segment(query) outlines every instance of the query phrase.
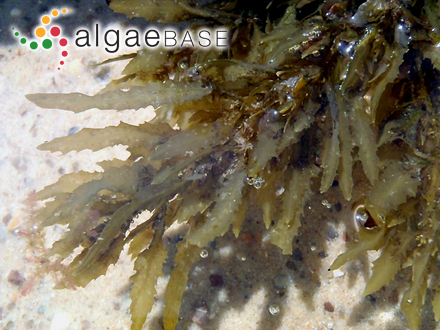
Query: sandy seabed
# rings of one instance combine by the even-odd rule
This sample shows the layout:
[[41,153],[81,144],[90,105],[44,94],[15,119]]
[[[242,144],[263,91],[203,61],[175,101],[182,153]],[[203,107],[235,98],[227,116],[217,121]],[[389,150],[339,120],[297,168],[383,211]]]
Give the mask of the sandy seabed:
[[[72,134],[84,127],[103,127],[124,121],[135,125],[150,119],[154,116],[152,108],[119,112],[91,110],[78,114],[63,111],[40,109],[25,98],[28,93],[81,92],[91,95],[97,92],[113,79],[119,77],[126,62],[118,62],[103,66],[91,66],[110,57],[106,52],[93,49],[72,50],[59,71],[60,51],[32,51],[26,46],[0,47],[0,174],[0,251],[2,258],[0,265],[0,327],[7,329],[129,329],[130,280],[133,264],[125,252],[116,266],[110,266],[106,276],[102,276],[85,287],[69,290],[53,290],[58,278],[48,275],[39,278],[34,272],[38,260],[28,242],[24,226],[31,216],[34,208],[33,193],[54,182],[63,174],[81,170],[94,171],[100,169],[94,162],[115,157],[126,158],[128,154],[124,145],[94,153],[89,150],[62,155],[37,150],[37,146],[56,137]],[[284,256],[263,237],[261,243],[237,242],[232,235],[227,235],[209,249],[209,256],[198,263],[191,272],[189,285],[181,311],[181,329],[387,329],[407,329],[406,321],[397,306],[398,292],[392,286],[374,295],[363,297],[362,292],[369,275],[370,260],[368,256],[348,264],[340,270],[333,273],[326,271],[336,256],[345,250],[344,227],[338,225],[338,218],[351,216],[343,210],[350,207],[345,203],[340,212],[335,207],[341,197],[335,189],[334,200],[313,202],[305,220],[309,223],[301,232],[292,256]],[[164,300],[160,295],[144,329],[161,329],[160,315]],[[162,292],[167,279],[160,279],[157,291]],[[60,235],[62,228],[55,226],[49,235]],[[320,231],[320,221],[328,221],[331,225]]]

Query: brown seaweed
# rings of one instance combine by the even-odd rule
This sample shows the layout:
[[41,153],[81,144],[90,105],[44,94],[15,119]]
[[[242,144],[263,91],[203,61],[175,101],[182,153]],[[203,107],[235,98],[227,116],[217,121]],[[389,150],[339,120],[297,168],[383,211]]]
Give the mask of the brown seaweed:
[[[37,216],[38,229],[55,224],[66,224],[70,230],[46,253],[63,261],[78,247],[82,249],[65,270],[65,285],[83,286],[106,272],[108,265],[116,261],[124,245],[130,244],[130,252],[136,260],[131,295],[132,330],[141,328],[154,301],[155,285],[167,256],[161,239],[166,227],[178,222],[188,224],[188,230],[174,257],[175,264],[165,295],[164,327],[171,330],[176,326],[182,297],[191,265],[198,260],[202,247],[231,229],[239,235],[247,209],[255,198],[272,242],[286,254],[292,254],[292,242],[300,226],[304,205],[310,197],[327,191],[336,178],[345,198],[350,201],[360,183],[353,179],[353,168],[361,165],[368,188],[362,190],[362,198],[352,202],[363,204],[361,217],[370,216],[369,226],[358,226],[358,242],[336,259],[330,269],[335,269],[359,256],[364,251],[382,249],[365,290],[366,296],[391,282],[398,271],[410,267],[412,275],[400,304],[411,330],[417,330],[421,324],[420,309],[424,306],[427,287],[435,291],[433,304],[436,321],[440,320],[440,286],[427,280],[438,269],[434,263],[439,253],[440,128],[439,123],[439,4],[435,1],[369,0],[360,5],[354,1],[294,1],[270,5],[268,19],[261,20],[244,10],[240,1],[225,3],[214,1],[203,7],[189,1],[115,1],[109,7],[128,16],[168,22],[191,21],[194,26],[226,24],[232,33],[228,51],[191,49],[187,48],[163,52],[147,50],[112,60],[130,59],[121,79],[112,83],[96,96],[77,94],[28,94],[29,100],[44,108],[55,108],[78,112],[91,108],[123,110],[155,105],[157,115],[151,122],[136,126],[126,124],[102,129],[84,129],[71,136],[54,140],[39,147],[53,152],[88,149],[97,150],[115,144],[126,144],[131,155],[126,161],[103,162],[104,173],[81,173],[67,175],[38,194],[39,199],[53,198]],[[152,211],[151,217],[134,229],[129,230],[133,217],[145,210]],[[100,215],[89,220],[90,211]],[[90,230],[99,238],[89,239]]]

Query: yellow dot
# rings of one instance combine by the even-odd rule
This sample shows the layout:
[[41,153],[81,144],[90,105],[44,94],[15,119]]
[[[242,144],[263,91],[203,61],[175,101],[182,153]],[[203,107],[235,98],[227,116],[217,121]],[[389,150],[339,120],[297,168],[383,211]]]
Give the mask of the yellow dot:
[[68,11],[66,9],[62,9],[62,12],[65,13]]
[[38,29],[37,27],[35,34],[36,32],[37,37],[41,38],[45,36],[46,32],[46,31],[43,27],[39,27]]
[[46,16],[42,17],[42,23],[44,24],[48,24],[50,21],[50,17]]
[[53,16],[58,16],[58,11],[57,10],[53,10],[52,13]]

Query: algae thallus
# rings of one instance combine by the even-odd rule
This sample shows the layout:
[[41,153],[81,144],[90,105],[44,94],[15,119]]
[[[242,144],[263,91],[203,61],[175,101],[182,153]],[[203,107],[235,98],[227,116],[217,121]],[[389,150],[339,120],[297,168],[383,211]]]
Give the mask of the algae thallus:
[[[56,139],[41,146],[41,150],[68,152],[72,150],[98,149],[119,144],[127,145],[131,156],[125,161],[114,160],[101,163],[104,173],[76,173],[63,176],[57,183],[38,192],[39,200],[54,198],[37,215],[38,230],[56,224],[68,225],[69,231],[46,253],[60,263],[78,247],[83,249],[63,271],[68,285],[83,286],[106,272],[108,265],[116,262],[123,247],[129,243],[129,251],[136,260],[131,295],[132,329],[141,329],[154,302],[155,285],[167,256],[162,240],[165,229],[177,222],[187,224],[189,229],[177,246],[173,270],[165,293],[164,328],[173,329],[177,324],[180,305],[191,265],[200,258],[200,251],[207,244],[230,230],[238,236],[248,207],[255,204],[261,211],[271,242],[285,254],[292,254],[292,242],[300,225],[304,205],[309,199],[326,192],[336,179],[345,198],[359,204],[358,242],[336,259],[330,269],[337,268],[368,250],[381,250],[364,293],[372,293],[391,282],[399,270],[409,268],[412,274],[401,300],[401,308],[412,330],[418,329],[421,323],[420,310],[424,304],[427,290],[432,290],[435,319],[440,319],[440,285],[436,263],[439,252],[439,215],[440,161],[438,156],[440,100],[439,79],[439,4],[435,1],[378,0],[356,1],[267,1],[259,12],[242,1],[223,3],[213,1],[201,6],[188,0],[110,1],[110,7],[130,17],[145,17],[148,21],[190,22],[195,30],[199,26],[228,26],[231,32],[229,49],[225,51],[184,48],[166,52],[147,50],[110,60],[130,59],[121,79],[112,82],[96,96],[73,94],[28,94],[27,99],[44,108],[55,108],[77,112],[92,108],[107,109],[137,109],[151,105],[157,108],[153,121],[136,126],[123,123],[103,129],[84,129],[73,135]],[[148,220],[129,230],[133,217],[144,210],[153,212]],[[87,217],[92,212],[100,216]]]

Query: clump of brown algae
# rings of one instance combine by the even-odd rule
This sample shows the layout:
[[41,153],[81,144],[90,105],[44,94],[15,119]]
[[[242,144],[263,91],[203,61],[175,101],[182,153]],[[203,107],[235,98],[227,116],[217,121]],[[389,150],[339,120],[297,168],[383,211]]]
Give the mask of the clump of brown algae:
[[[356,1],[268,1],[261,7],[250,8],[245,1],[224,2],[214,1],[202,6],[187,0],[110,1],[110,7],[129,16],[169,22],[187,21],[194,30],[201,26],[227,26],[230,30],[230,44],[227,50],[186,48],[167,51],[145,50],[112,60],[130,59],[121,79],[112,82],[96,96],[77,94],[33,94],[26,97],[39,106],[79,112],[88,109],[137,109],[150,105],[157,107],[153,121],[136,126],[123,123],[102,129],[84,129],[71,136],[59,138],[40,146],[41,150],[66,152],[85,149],[97,150],[118,144],[127,145],[131,156],[125,161],[114,160],[100,163],[105,172],[69,174],[38,193],[39,200],[53,198],[37,216],[38,230],[57,224],[68,225],[69,231],[46,253],[60,262],[69,257],[77,246],[83,248],[63,272],[71,285],[83,286],[106,272],[107,266],[116,262],[123,247],[129,243],[129,251],[136,260],[131,293],[132,329],[141,329],[154,302],[155,286],[167,256],[162,239],[165,230],[175,222],[186,223],[189,229],[177,246],[173,269],[165,294],[164,327],[171,330],[176,326],[182,297],[191,265],[199,259],[202,247],[229,231],[239,235],[249,205],[257,204],[272,242],[285,254],[292,254],[292,242],[300,226],[304,205],[309,199],[326,192],[336,179],[346,200],[360,195],[358,213],[358,242],[337,258],[330,269],[335,269],[366,251],[382,249],[364,293],[371,293],[390,283],[399,270],[410,267],[412,274],[400,304],[411,330],[417,330],[421,323],[420,313],[428,287],[434,292],[432,303],[436,320],[440,319],[440,281],[427,279],[439,269],[435,265],[439,252],[440,127],[439,52],[439,4],[435,1],[378,0]],[[148,220],[129,230],[132,218],[146,209],[153,213]],[[92,219],[86,215],[96,210],[100,216]]]

